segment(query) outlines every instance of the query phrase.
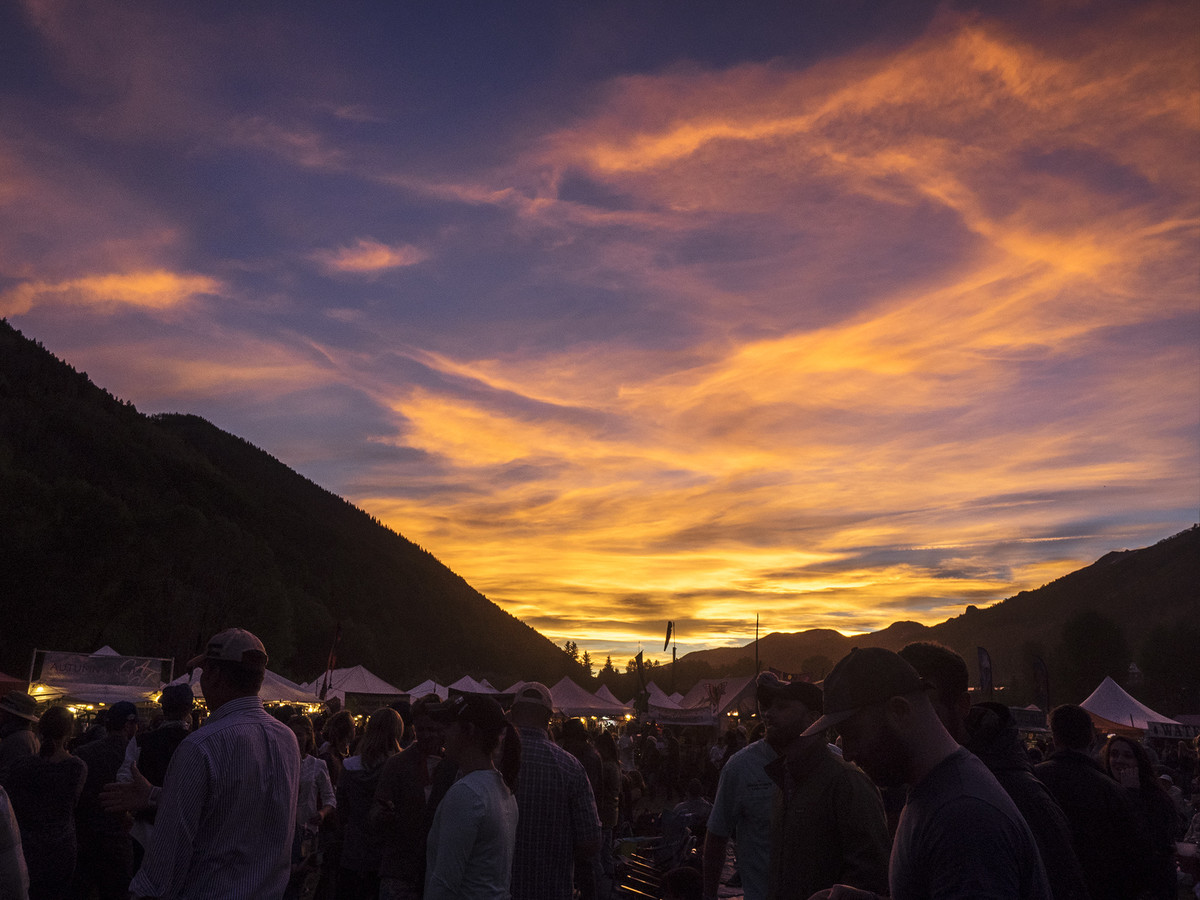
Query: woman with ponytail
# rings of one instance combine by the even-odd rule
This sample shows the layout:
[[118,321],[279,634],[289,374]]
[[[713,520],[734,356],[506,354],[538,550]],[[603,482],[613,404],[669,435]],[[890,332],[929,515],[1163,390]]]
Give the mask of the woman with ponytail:
[[[428,839],[425,900],[508,900],[518,816],[517,802],[513,793],[520,764],[520,738],[505,718],[500,705],[485,695],[461,695],[450,701],[440,715],[447,723],[445,750],[447,757],[458,764],[460,778],[450,787],[437,809]],[[499,770],[493,759],[503,737]]]

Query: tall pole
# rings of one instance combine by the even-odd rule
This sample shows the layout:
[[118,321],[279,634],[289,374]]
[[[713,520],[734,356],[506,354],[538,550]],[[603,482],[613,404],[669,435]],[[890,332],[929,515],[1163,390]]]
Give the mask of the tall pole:
[[755,678],[759,673],[760,669],[759,658],[759,614],[756,613],[755,662]]

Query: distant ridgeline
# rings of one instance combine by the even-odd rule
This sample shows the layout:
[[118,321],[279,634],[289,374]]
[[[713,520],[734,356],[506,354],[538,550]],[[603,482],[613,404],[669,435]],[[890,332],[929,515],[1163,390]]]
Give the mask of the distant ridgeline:
[[[855,646],[880,646],[896,650],[913,641],[934,641],[955,649],[969,664],[973,686],[979,684],[977,647],[986,648],[992,660],[995,684],[1005,686],[1004,700],[1011,705],[1046,702],[1038,676],[1038,659],[1046,665],[1051,704],[1082,701],[1109,674],[1139,699],[1165,714],[1200,713],[1200,527],[1196,526],[1144,549],[1110,552],[1092,565],[983,609],[968,606],[963,614],[934,626],[900,621],[881,631],[849,638],[831,630],[768,634],[757,643],[760,665],[819,678],[842,656]],[[679,660],[680,669],[699,675],[753,671],[754,643],[745,646],[692,652]]]
[[27,675],[32,651],[38,649],[92,651],[107,643],[128,654],[186,659],[216,630],[234,624],[257,632],[271,653],[273,671],[305,680],[324,667],[336,624],[342,624],[339,658],[348,665],[361,664],[403,688],[430,675],[455,678],[467,672],[499,682],[520,677],[552,681],[580,670],[560,648],[489,601],[428,553],[345,501],[297,474],[261,450],[193,415],[147,416],[115,398],[0,318],[0,671]]

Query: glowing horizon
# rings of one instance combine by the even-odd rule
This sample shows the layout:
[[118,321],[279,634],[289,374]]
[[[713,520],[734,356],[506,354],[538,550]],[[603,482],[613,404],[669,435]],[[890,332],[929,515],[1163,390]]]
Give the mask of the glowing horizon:
[[127,9],[29,0],[9,13],[0,46],[29,73],[0,95],[0,315],[143,412],[193,412],[257,445],[430,551],[481,592],[561,645],[567,639],[621,667],[641,642],[652,659],[668,618],[677,622],[680,651],[748,643],[757,612],[766,633],[819,627],[860,634],[905,619],[932,624],[1051,581],[1114,550],[1149,545],[1200,519],[1200,11],[1185,2],[957,9],[933,2],[890,20],[772,5],[770,16],[681,22],[601,4],[585,13],[536,4],[501,27],[483,7],[458,13],[395,9],[373,21],[287,6]]

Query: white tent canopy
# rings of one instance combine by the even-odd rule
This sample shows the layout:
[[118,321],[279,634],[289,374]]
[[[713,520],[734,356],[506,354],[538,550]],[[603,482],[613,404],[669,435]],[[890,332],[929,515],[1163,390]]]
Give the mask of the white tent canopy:
[[608,717],[612,718],[623,717],[628,711],[622,704],[602,700],[574,682],[567,676],[565,676],[550,689],[555,706],[564,716]]
[[1089,697],[1080,704],[1087,711],[1108,721],[1120,725],[1145,730],[1150,722],[1156,722],[1168,724],[1179,724],[1175,720],[1157,713],[1131,696],[1110,677],[1106,676],[1104,680]]
[[678,704],[684,708],[693,708],[704,706],[712,710],[719,716],[733,712],[746,713],[751,711],[755,694],[756,680],[754,676],[700,679]]
[[[267,669],[258,697],[265,702],[315,703],[319,701],[313,692]],[[173,680],[170,684],[186,684],[190,686],[194,697],[199,698],[203,697],[200,684],[201,668],[197,668]]]
[[595,696],[602,700],[620,705],[627,708],[630,705],[621,702],[611,691],[607,686],[602,684],[595,692]]
[[432,679],[427,680],[409,690],[408,693],[410,697],[414,701],[430,694],[435,694],[443,701],[448,698],[448,691],[447,687],[439,684]]
[[476,680],[469,676],[465,675],[455,682],[449,685],[449,688],[455,690],[466,693],[484,694],[491,693],[496,693],[495,689]]
[[650,682],[647,686],[648,700],[650,706],[665,709],[681,709],[680,704],[660,689],[654,682]]
[[[352,667],[335,669],[329,673],[329,688],[325,699],[337,698],[344,701],[346,693],[400,695],[404,692],[375,675],[360,664]],[[325,682],[325,673],[321,673],[313,682],[303,686],[318,697]]]

